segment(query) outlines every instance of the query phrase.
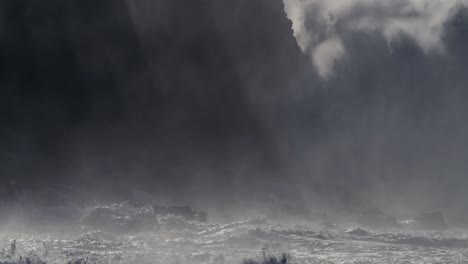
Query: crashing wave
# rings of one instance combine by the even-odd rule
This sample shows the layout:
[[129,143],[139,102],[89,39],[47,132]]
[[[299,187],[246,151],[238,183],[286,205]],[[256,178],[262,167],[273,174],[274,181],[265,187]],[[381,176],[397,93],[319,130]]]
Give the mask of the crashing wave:
[[359,228],[349,228],[344,231],[344,232],[349,235],[360,236],[369,236],[370,234],[369,232],[363,229]]
[[154,230],[163,225],[167,226],[171,226],[183,224],[181,222],[193,221],[203,223],[207,222],[207,214],[203,212],[199,212],[189,207],[165,207],[150,205],[143,205],[138,203],[124,202],[125,203],[114,204],[107,206],[99,206],[88,209],[82,219],[82,223],[91,227],[113,232],[135,232],[147,230]]

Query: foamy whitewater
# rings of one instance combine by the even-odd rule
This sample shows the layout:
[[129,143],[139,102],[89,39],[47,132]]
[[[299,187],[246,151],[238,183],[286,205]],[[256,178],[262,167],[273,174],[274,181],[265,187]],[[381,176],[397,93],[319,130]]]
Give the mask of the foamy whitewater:
[[[46,210],[17,213],[10,212],[11,218],[0,234],[0,263],[214,263],[242,263],[246,258],[261,261],[266,257],[279,256],[284,253],[290,256],[288,263],[468,263],[468,231],[450,228],[443,231],[417,231],[401,228],[381,230],[370,230],[354,224],[309,223],[300,225],[279,223],[259,218],[255,218],[241,221],[209,221],[204,223],[171,216],[163,217],[155,215],[151,206],[122,203],[82,209],[70,207],[63,207]],[[91,212],[95,212],[93,217],[89,217]]]

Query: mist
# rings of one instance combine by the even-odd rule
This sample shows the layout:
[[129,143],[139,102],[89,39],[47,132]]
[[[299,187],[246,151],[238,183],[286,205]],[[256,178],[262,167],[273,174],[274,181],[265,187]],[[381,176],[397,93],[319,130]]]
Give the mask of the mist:
[[0,263],[206,263],[212,264],[245,263],[366,263],[467,263],[467,225],[468,117],[468,2],[464,0],[235,0],[17,0],[0,2],[0,248]]
[[465,1],[320,1],[210,1],[206,0],[170,2],[166,1],[49,1],[42,3],[25,0],[2,4],[0,29],[1,46],[2,126],[1,171],[4,197],[40,192],[56,185],[66,185],[95,199],[134,199],[134,190],[146,191],[162,200],[227,210],[241,210],[246,204],[252,208],[257,196],[268,193],[298,193],[290,202],[313,211],[354,211],[375,206],[401,212],[440,210],[465,215],[466,129],[466,96],[467,14]]
[[[317,147],[311,147],[312,170],[317,175],[327,175],[322,181],[327,185],[338,186],[338,193],[346,193],[346,200],[356,198],[365,204],[376,204],[380,207],[389,207],[395,210],[436,210],[443,207],[448,211],[464,211],[464,151],[466,144],[464,137],[466,127],[464,113],[466,96],[464,71],[465,41],[466,1],[391,1],[383,3],[372,1],[325,2],[321,1],[286,1],[286,9],[293,23],[294,33],[301,49],[309,58],[320,80],[315,87],[324,105],[321,109],[327,128],[327,139],[321,140]],[[337,197],[332,191],[331,197]]]

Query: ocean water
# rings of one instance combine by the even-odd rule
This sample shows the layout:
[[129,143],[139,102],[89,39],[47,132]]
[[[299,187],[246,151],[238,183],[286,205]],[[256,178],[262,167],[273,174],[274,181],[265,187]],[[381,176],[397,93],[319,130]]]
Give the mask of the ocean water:
[[[289,263],[425,263],[468,263],[468,231],[460,229],[448,229],[441,231],[397,229],[372,230],[360,227],[353,223],[336,225],[325,225],[317,223],[290,224],[282,223],[262,218],[256,218],[233,221],[220,221],[204,223],[190,221],[174,216],[159,216],[154,214],[151,206],[138,206],[127,203],[81,209],[64,207],[9,213],[9,219],[3,218],[5,224],[0,233],[0,263],[169,263],[173,264],[192,263],[222,264],[235,263],[242,263],[245,259],[262,260],[271,256],[279,256],[284,253],[289,256]],[[94,217],[90,217],[90,212],[94,212]]]

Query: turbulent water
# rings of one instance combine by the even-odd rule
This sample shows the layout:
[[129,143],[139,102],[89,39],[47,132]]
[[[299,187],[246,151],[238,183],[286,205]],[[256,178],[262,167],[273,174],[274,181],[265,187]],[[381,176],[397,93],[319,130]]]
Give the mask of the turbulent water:
[[214,264],[241,263],[246,259],[262,260],[266,256],[276,256],[285,253],[290,255],[290,263],[468,263],[468,231],[449,229],[442,231],[414,231],[402,229],[372,230],[357,227],[353,224],[328,225],[318,224],[285,224],[257,218],[240,221],[222,221],[203,223],[170,216],[156,216],[150,206],[138,206],[124,203],[98,207],[98,212],[105,214],[104,218],[90,218],[90,212],[96,212],[96,208],[80,209],[60,207],[47,210],[29,210],[13,213],[0,235],[0,263],[192,263],[210,263]]

